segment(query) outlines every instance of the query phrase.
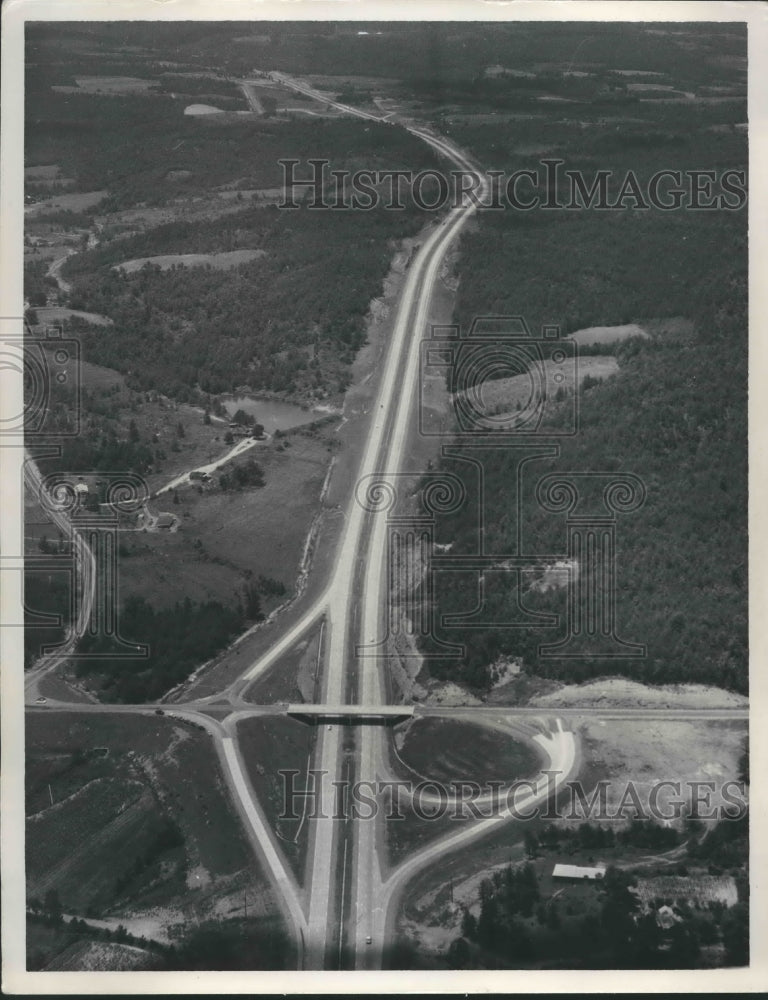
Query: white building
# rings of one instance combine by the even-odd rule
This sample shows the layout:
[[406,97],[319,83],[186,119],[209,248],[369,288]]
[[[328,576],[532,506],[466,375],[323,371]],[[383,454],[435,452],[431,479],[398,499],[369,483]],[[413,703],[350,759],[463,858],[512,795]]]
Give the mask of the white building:
[[576,880],[595,880],[603,878],[606,870],[605,866],[588,867],[566,864],[556,864],[553,870],[552,877],[556,878]]

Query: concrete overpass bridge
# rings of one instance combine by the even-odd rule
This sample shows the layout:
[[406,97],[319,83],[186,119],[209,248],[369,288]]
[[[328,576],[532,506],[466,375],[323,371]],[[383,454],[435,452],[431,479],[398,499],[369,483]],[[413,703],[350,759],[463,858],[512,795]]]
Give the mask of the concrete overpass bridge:
[[292,704],[287,706],[286,714],[310,725],[316,725],[324,723],[335,723],[349,725],[396,725],[413,717],[415,710],[413,706],[359,705],[334,705]]

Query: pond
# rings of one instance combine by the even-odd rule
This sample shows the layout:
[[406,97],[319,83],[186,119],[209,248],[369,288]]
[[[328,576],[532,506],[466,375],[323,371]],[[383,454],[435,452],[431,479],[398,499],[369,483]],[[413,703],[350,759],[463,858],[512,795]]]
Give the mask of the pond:
[[325,415],[322,411],[307,409],[297,405],[281,401],[262,399],[246,396],[241,396],[222,400],[230,418],[240,409],[254,416],[257,422],[263,425],[267,434],[272,434],[277,430],[284,431],[294,427],[309,423]]

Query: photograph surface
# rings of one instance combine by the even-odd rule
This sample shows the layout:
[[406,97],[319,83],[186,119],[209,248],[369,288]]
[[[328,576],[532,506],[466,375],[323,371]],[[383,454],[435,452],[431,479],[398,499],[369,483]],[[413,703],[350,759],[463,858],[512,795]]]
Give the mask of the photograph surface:
[[748,500],[748,24],[743,20],[667,20],[659,3],[657,20],[363,20],[148,20],[40,19],[25,11],[23,63],[23,233],[3,263],[23,281],[23,295],[3,306],[4,375],[24,384],[21,404],[0,421],[0,442],[20,524],[6,531],[3,574],[20,607],[4,609],[5,666],[23,688],[23,893],[16,915],[26,973],[249,973],[253,992],[266,972],[524,973],[638,970],[711,974],[750,966]]

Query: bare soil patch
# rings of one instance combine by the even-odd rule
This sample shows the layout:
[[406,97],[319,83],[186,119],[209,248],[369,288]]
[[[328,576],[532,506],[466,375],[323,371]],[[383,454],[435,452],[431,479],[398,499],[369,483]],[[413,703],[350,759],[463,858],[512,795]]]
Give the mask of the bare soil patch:
[[532,699],[530,705],[546,707],[575,707],[582,706],[636,708],[677,708],[706,709],[746,707],[749,701],[745,696],[718,688],[697,684],[651,687],[627,679],[615,677],[591,681],[580,685],[564,686],[555,691]]
[[[581,776],[586,792],[590,786],[589,773],[608,778],[607,798],[608,812],[615,812],[624,797],[627,783],[631,781],[641,803],[648,810],[651,787],[663,781],[682,782],[679,798],[690,798],[686,782],[711,782],[711,796],[709,801],[698,806],[703,816],[723,805],[722,786],[725,781],[736,781],[739,771],[739,762],[747,735],[746,722],[697,721],[652,719],[632,720],[595,719],[585,715],[578,723],[587,767]],[[659,807],[669,813],[670,792],[663,789],[659,797]]]
[[75,78],[78,88],[89,93],[96,93],[122,95],[130,96],[155,89],[158,85],[155,80],[120,76],[83,76]]

